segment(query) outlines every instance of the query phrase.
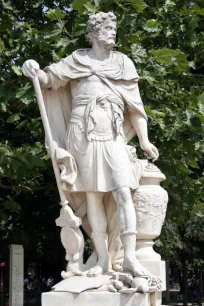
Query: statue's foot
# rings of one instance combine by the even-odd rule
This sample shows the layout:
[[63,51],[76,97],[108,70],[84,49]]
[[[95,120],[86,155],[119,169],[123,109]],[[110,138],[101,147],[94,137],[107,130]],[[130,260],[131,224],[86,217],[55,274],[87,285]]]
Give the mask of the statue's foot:
[[94,277],[100,275],[101,275],[106,272],[108,271],[109,261],[108,259],[103,259],[99,260],[95,266],[89,270],[88,269],[87,276],[90,277]]
[[141,265],[134,255],[132,256],[125,256],[124,258],[123,267],[123,271],[125,272],[132,273],[134,277],[145,276],[149,276],[151,275],[149,271]]
[[66,271],[62,271],[61,274],[62,278],[65,279],[69,278],[73,276],[82,276],[87,274],[84,272],[83,271],[83,264],[79,264],[79,262],[72,262],[70,261],[67,266],[67,270]]

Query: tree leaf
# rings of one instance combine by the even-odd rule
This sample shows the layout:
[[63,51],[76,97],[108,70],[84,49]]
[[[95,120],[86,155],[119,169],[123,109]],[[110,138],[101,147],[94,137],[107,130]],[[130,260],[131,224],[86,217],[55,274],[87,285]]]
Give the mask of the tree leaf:
[[5,46],[4,42],[0,39],[0,52],[4,51],[6,49]]
[[202,103],[204,107],[204,92],[203,92],[199,95],[198,100],[198,101]]
[[1,103],[1,108],[3,112],[6,112],[7,111],[6,104],[5,103]]
[[87,0],[74,0],[70,5],[70,7],[74,8],[72,9],[78,11],[79,15],[82,14],[82,13],[85,9],[84,3],[85,5],[87,2]]
[[138,13],[142,13],[148,6],[145,1],[141,0],[129,0],[129,1],[134,8],[135,8]]
[[187,55],[181,52],[180,50],[176,49],[175,50],[167,48],[161,48],[163,49],[153,50],[152,49],[152,54],[155,56],[157,61],[162,64],[169,65],[176,65],[178,70],[185,71],[189,65],[188,61],[187,60]]
[[56,46],[58,48],[62,47],[65,48],[70,44],[70,40],[67,36],[66,38],[61,38],[61,39],[57,41]]
[[27,82],[24,86],[19,88],[16,95],[16,98],[19,98],[26,94],[31,88],[31,84]]
[[166,0],[165,3],[164,8],[165,12],[168,12],[168,10],[174,7],[175,6],[176,6],[175,2],[171,0]]
[[151,33],[159,32],[160,30],[159,25],[160,27],[160,23],[154,19],[149,19],[151,20],[148,20],[145,24],[143,28],[148,32]]
[[4,206],[6,210],[18,211],[21,210],[21,206],[13,200],[11,196],[8,196],[6,201],[4,202]]
[[10,116],[7,120],[8,123],[12,123],[19,120],[20,118],[21,117],[17,114],[14,114]]
[[1,3],[2,1],[3,8],[9,10],[13,10],[14,9],[10,3],[10,1],[6,1],[2,0]]
[[155,78],[154,78],[153,74],[149,73],[148,71],[144,70],[140,76],[143,80],[145,80],[151,85],[155,82],[156,82]]
[[52,38],[56,39],[57,38],[62,34],[64,29],[65,29],[66,21],[62,20],[60,20],[55,24],[54,24],[53,28],[51,30],[44,32],[44,39],[48,39]]
[[133,59],[135,62],[136,63],[140,63],[144,62],[147,54],[145,49],[143,48],[141,44],[138,43],[138,44],[135,43],[131,45],[131,52]]
[[97,10],[97,6],[95,4],[95,6],[90,3],[92,2],[86,2],[88,3],[84,4],[84,6],[87,10],[89,14],[95,14]]
[[19,76],[23,74],[22,73],[21,71],[17,66],[13,65],[12,68],[15,73]]
[[54,9],[50,9],[46,12],[45,16],[46,14],[46,17],[53,21],[60,19],[61,19],[65,18],[66,14],[65,14],[58,8]]

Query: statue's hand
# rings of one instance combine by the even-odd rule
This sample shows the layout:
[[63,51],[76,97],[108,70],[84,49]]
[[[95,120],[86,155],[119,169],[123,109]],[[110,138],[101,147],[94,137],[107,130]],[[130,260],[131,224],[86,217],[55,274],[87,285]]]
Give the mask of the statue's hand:
[[145,155],[148,159],[152,159],[153,162],[157,160],[159,156],[159,153],[157,149],[152,143],[148,142],[147,142],[145,143],[144,143],[140,145],[142,150],[143,150]]
[[40,70],[39,64],[34,60],[30,60],[32,59],[25,61],[21,69],[23,73],[26,77],[28,77],[32,79],[36,76],[36,72],[39,70]]

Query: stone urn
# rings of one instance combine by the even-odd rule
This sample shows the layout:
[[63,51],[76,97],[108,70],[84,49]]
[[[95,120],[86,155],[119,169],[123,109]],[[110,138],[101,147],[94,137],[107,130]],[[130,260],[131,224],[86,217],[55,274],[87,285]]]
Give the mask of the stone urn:
[[137,239],[136,256],[139,260],[148,261],[146,260],[157,261],[161,261],[161,256],[153,250],[153,246],[154,244],[153,239],[157,238],[160,234],[165,217],[166,213],[168,198],[168,194],[159,184],[167,178],[165,176],[153,163],[147,162],[143,172],[139,183],[140,185],[133,195],[133,200],[136,212],[137,220]]

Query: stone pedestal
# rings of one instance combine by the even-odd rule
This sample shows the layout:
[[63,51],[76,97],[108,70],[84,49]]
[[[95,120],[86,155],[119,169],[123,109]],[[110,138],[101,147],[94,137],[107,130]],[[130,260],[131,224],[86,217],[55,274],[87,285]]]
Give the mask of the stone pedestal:
[[159,236],[161,232],[162,226],[165,219],[166,212],[168,200],[168,195],[166,191],[160,186],[160,183],[165,180],[165,176],[154,164],[148,163],[144,170],[144,171],[140,180],[140,185],[137,190],[133,194],[133,200],[137,217],[137,228],[136,257],[140,262],[152,275],[157,276],[161,279],[162,283],[161,291],[166,291],[166,275],[165,262],[161,260],[160,254],[156,253],[153,248],[154,242],[153,240]]
[[136,293],[132,295],[128,295],[124,294],[107,292],[85,292],[78,294],[71,293],[67,292],[49,292],[42,294],[42,306],[154,306],[161,305],[161,300],[160,296],[157,292],[155,293],[144,294],[140,293]]
[[147,269],[149,270],[152,275],[160,277],[162,284],[161,291],[165,291],[166,289],[166,272],[165,261],[153,261],[147,260],[149,261],[141,260],[140,259],[140,263]]

